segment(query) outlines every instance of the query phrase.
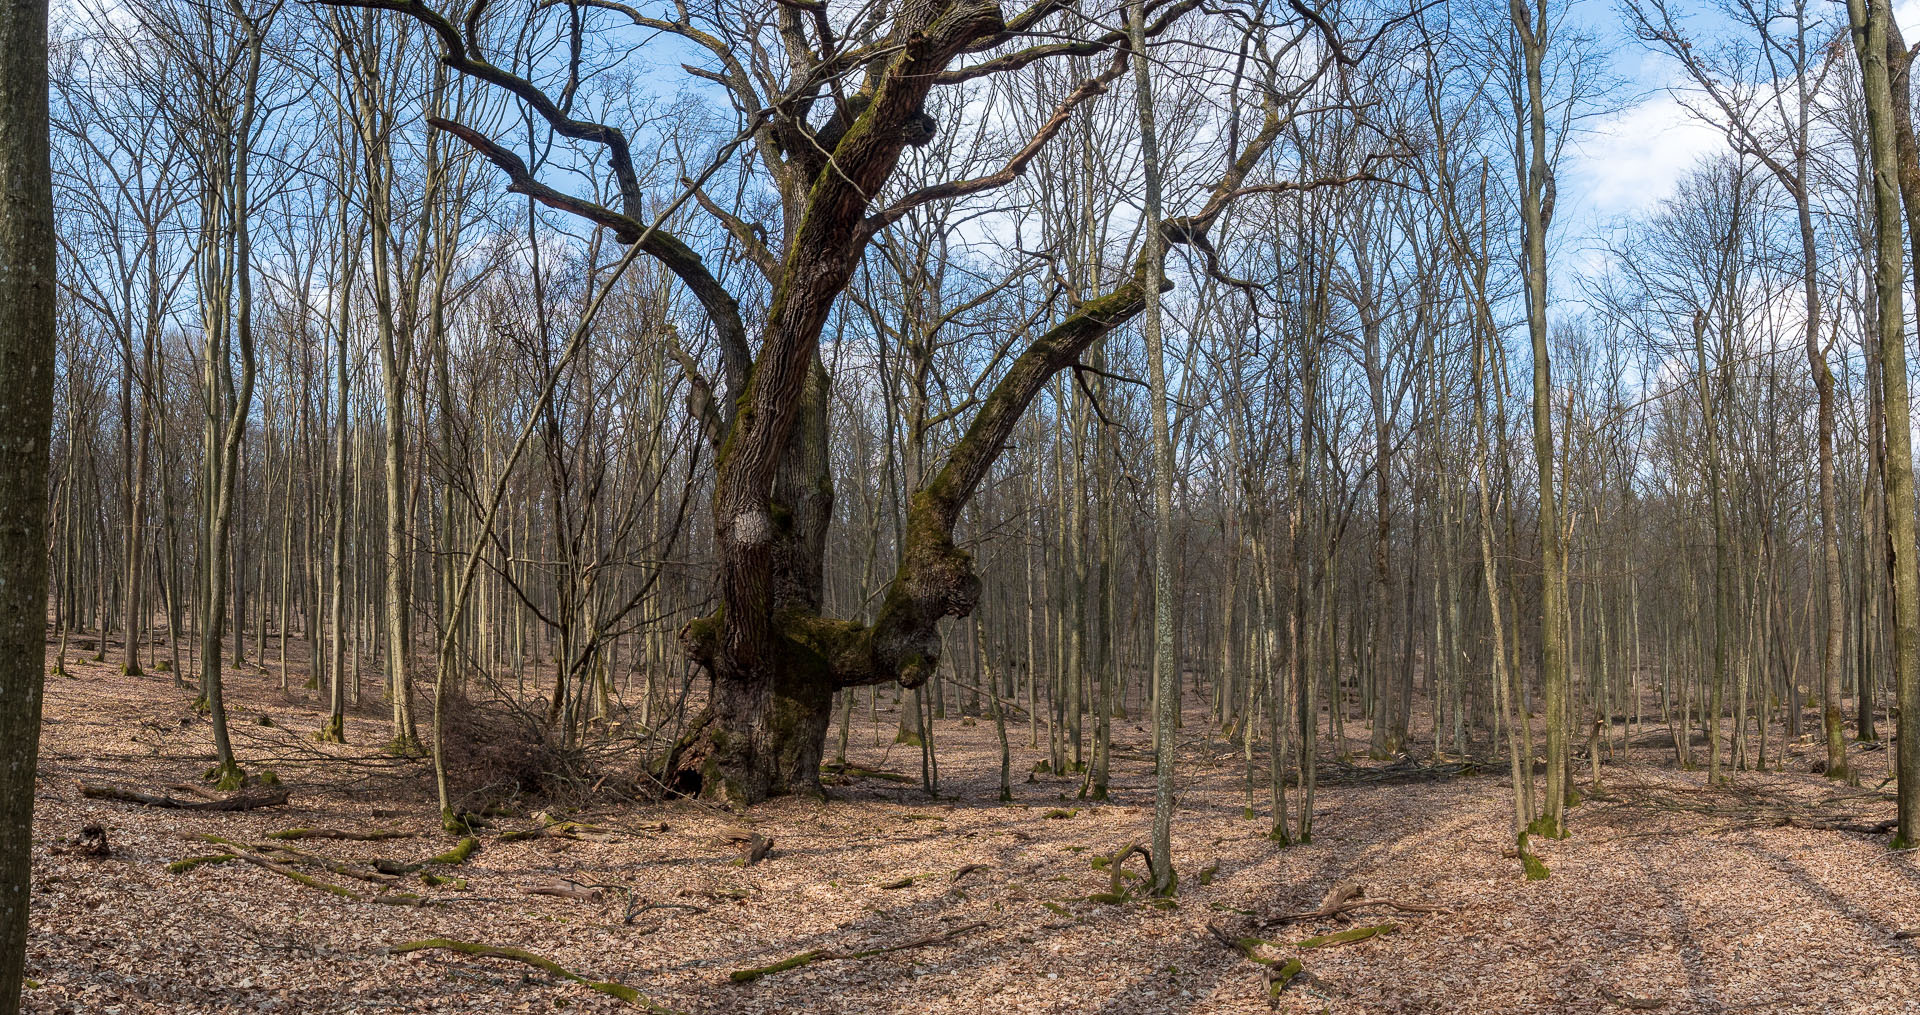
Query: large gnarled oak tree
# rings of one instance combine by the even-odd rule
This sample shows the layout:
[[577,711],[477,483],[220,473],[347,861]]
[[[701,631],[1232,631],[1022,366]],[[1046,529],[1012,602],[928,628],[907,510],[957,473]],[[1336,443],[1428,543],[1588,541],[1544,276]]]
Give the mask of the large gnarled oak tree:
[[[1042,0],[1009,16],[995,0],[909,0],[830,10],[826,0],[780,0],[762,36],[777,46],[748,46],[720,31],[725,15],[676,4],[673,15],[656,17],[615,0],[550,0],[541,6],[625,20],[651,37],[672,36],[704,51],[712,66],[689,71],[724,88],[747,118],[753,159],[780,200],[778,239],[699,192],[697,201],[733,238],[771,287],[767,313],[750,327],[735,296],[690,244],[663,228],[648,229],[628,136],[615,125],[584,120],[529,77],[491,62],[483,48],[484,0],[457,20],[418,0],[331,0],[405,13],[436,33],[445,65],[508,91],[557,135],[602,149],[615,200],[595,202],[546,183],[506,145],[466,123],[434,119],[512,178],[512,190],[601,226],[666,266],[697,300],[718,338],[725,397],[701,398],[716,451],[712,522],[717,554],[719,609],[682,629],[683,648],[713,678],[711,705],[680,742],[667,769],[671,788],[743,804],[786,793],[819,794],[819,767],[835,691],[892,681],[913,688],[931,677],[940,655],[939,621],[970,614],[980,593],[969,555],[954,545],[954,526],[1030,402],[1093,343],[1143,311],[1155,266],[1143,252],[1108,290],[1071,308],[1013,358],[908,508],[900,564],[870,625],[822,615],[823,565],[834,494],[828,466],[828,377],[818,354],[823,330],[874,237],[916,207],[978,194],[1011,184],[1064,126],[1075,108],[1099,96],[1126,70],[1129,43],[1119,7],[1106,18],[1063,0]],[[1093,58],[1094,71],[1064,95],[1041,125],[996,171],[977,177],[901,185],[902,153],[935,140],[941,126],[927,111],[932,92],[1070,57]],[[1363,170],[1329,181],[1248,183],[1327,68],[1346,58],[1325,21],[1296,4],[1292,23],[1246,28],[1247,18],[1220,20],[1231,32],[1260,32],[1266,74],[1253,78],[1259,125],[1240,137],[1196,211],[1164,220],[1156,258],[1174,243],[1206,247],[1206,234],[1238,195],[1364,179]],[[1205,18],[1197,0],[1148,3],[1148,38]],[[691,383],[709,397],[717,386],[683,356]]]

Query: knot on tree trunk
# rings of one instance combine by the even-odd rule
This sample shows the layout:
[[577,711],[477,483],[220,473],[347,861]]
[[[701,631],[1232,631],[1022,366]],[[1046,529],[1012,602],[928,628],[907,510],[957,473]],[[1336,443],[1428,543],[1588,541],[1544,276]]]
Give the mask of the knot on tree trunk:
[[710,673],[714,671],[724,619],[724,607],[707,616],[692,618],[680,629],[679,636],[683,652],[689,660]]

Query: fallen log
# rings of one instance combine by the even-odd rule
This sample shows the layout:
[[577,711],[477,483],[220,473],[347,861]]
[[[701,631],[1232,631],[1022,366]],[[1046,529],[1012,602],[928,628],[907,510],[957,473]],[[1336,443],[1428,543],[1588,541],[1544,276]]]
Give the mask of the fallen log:
[[1779,824],[1783,826],[1809,830],[1833,831],[1872,835],[1884,834],[1893,831],[1897,826],[1897,819],[1890,818],[1874,822],[1863,822],[1840,819],[1814,818],[1805,818],[1789,814],[1780,815]]
[[897,783],[918,783],[918,778],[900,773],[869,768],[857,765],[828,762],[821,766],[822,774],[839,776],[843,778],[857,778],[876,779]]
[[156,794],[114,786],[81,783],[80,787],[83,797],[139,804],[153,807],[217,812],[240,811],[280,805],[288,802],[290,791],[284,787],[272,787],[240,792],[224,797],[200,800],[184,799],[166,793]]

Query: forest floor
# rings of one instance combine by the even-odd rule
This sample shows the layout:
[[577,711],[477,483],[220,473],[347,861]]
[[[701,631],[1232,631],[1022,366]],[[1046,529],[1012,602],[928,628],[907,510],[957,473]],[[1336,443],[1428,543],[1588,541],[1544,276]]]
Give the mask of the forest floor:
[[[250,666],[227,685],[237,751],[252,770],[271,766],[292,792],[287,805],[230,813],[164,809],[81,797],[80,781],[156,792],[195,780],[211,761],[209,727],[167,675],[119,676],[106,663],[68,663],[72,678],[49,678],[37,809],[26,1011],[38,1013],[462,1013],[643,1010],[520,961],[440,950],[393,953],[402,942],[439,937],[527,950],[589,980],[624,983],[663,1008],[687,1013],[1312,1012],[1920,1012],[1920,941],[1897,934],[1920,924],[1920,853],[1889,853],[1887,836],[1832,829],[1891,818],[1884,750],[1855,748],[1865,789],[1840,787],[1808,771],[1819,746],[1792,743],[1784,773],[1734,772],[1728,790],[1707,790],[1704,772],[1679,772],[1663,725],[1634,731],[1630,763],[1603,765],[1602,788],[1570,813],[1571,837],[1535,844],[1552,877],[1528,882],[1512,852],[1511,793],[1504,766],[1445,781],[1386,781],[1364,770],[1324,765],[1312,844],[1282,848],[1244,815],[1244,766],[1234,748],[1192,724],[1181,736],[1174,852],[1180,880],[1176,906],[1088,900],[1113,886],[1099,859],[1149,835],[1153,791],[1144,722],[1115,721],[1114,801],[1090,806],[1074,799],[1078,777],[1023,779],[1046,754],[1013,722],[1015,802],[996,802],[999,746],[989,719],[939,721],[940,798],[918,787],[918,750],[891,744],[896,717],[880,712],[880,735],[857,713],[849,762],[916,777],[910,784],[866,775],[830,787],[831,801],[778,800],[736,815],[696,801],[594,806],[554,816],[593,827],[507,842],[501,834],[542,827],[536,816],[499,817],[464,864],[434,864],[385,885],[355,878],[370,857],[417,862],[456,845],[429,817],[432,778],[424,765],[379,754],[387,729],[379,701],[349,719],[347,748],[312,742],[325,711],[314,694],[282,695],[277,677]],[[258,858],[270,842],[348,863],[297,868],[345,897],[244,860],[169,872],[171,862],[223,851],[206,834],[241,842]],[[1338,918],[1280,923],[1347,882],[1412,910],[1373,907]],[[1255,954],[1306,968],[1271,1005],[1260,966],[1219,941],[1209,927],[1268,941]],[[386,841],[269,840],[276,829],[322,827],[413,832]],[[1395,932],[1309,950],[1296,945],[1310,936],[1389,923]],[[90,822],[104,827],[112,855],[90,858],[63,845]],[[816,960],[738,984],[730,974],[813,951]],[[740,837],[772,839],[766,858],[746,866]],[[860,958],[849,953],[915,942],[917,946]],[[432,905],[378,904],[408,892]],[[465,881],[427,888],[421,872]]]

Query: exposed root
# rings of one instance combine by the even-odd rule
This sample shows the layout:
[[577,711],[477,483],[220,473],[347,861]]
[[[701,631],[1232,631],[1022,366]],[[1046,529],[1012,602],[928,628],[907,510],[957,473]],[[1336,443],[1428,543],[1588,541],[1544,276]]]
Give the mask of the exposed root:
[[325,839],[360,841],[382,841],[394,839],[416,837],[418,833],[399,829],[377,829],[362,831],[319,827],[315,828],[292,828],[267,833],[265,838],[280,840]]
[[1116,905],[1127,901],[1132,897],[1125,879],[1127,875],[1123,868],[1127,859],[1138,854],[1151,872],[1152,861],[1149,850],[1134,840],[1112,855],[1094,858],[1092,862],[1095,869],[1106,869],[1110,875],[1110,890],[1105,893],[1098,893],[1088,896],[1089,901]]
[[1526,881],[1547,880],[1551,873],[1547,867],[1530,848],[1528,832],[1523,831],[1517,834],[1515,855],[1521,860]]
[[1386,923],[1376,925],[1356,927],[1343,931],[1311,937],[1297,942],[1295,946],[1301,949],[1312,949],[1332,946],[1365,940],[1373,937],[1395,933],[1399,930],[1399,924]]
[[611,841],[617,837],[612,832],[598,826],[579,822],[550,820],[545,823],[532,828],[507,832],[500,835],[498,841],[504,843],[548,838],[567,839],[578,841]]
[[1297,979],[1306,974],[1300,958],[1274,959],[1260,954],[1259,949],[1264,946],[1273,946],[1273,943],[1257,937],[1232,935],[1216,924],[1209,923],[1206,928],[1218,942],[1260,966],[1270,1003],[1276,1003],[1283,991]]
[[1596,987],[1603,999],[1616,1006],[1633,1010],[1650,1011],[1665,1008],[1668,1002],[1664,999],[1641,998],[1615,992],[1604,984],[1596,983]]
[[553,961],[518,948],[498,946],[440,938],[433,938],[401,943],[385,949],[387,954],[397,955],[429,950],[445,950],[476,957],[508,959],[536,967],[551,974],[583,985],[595,991],[662,1015],[674,1015],[673,1010],[651,1000],[634,988],[611,981],[596,981],[568,970]]
[[478,840],[471,836],[461,839],[452,849],[419,862],[423,865],[434,864],[456,866],[464,863],[474,853],[478,846]]
[[222,853],[209,855],[188,857],[169,863],[166,869],[171,873],[184,873],[202,865],[217,864],[230,862],[241,858],[234,853]]
[[1384,907],[1407,913],[1446,913],[1451,911],[1443,907],[1403,902],[1389,899],[1364,899],[1364,886],[1350,882],[1341,882],[1332,887],[1315,910],[1265,918],[1261,922],[1265,925],[1274,926],[1292,923],[1336,918],[1362,909]]
[[889,946],[849,952],[821,949],[806,951],[764,966],[739,969],[730,972],[729,977],[733,983],[748,983],[765,976],[823,961],[861,959],[941,943],[986,926],[985,921],[968,924],[936,934]]

